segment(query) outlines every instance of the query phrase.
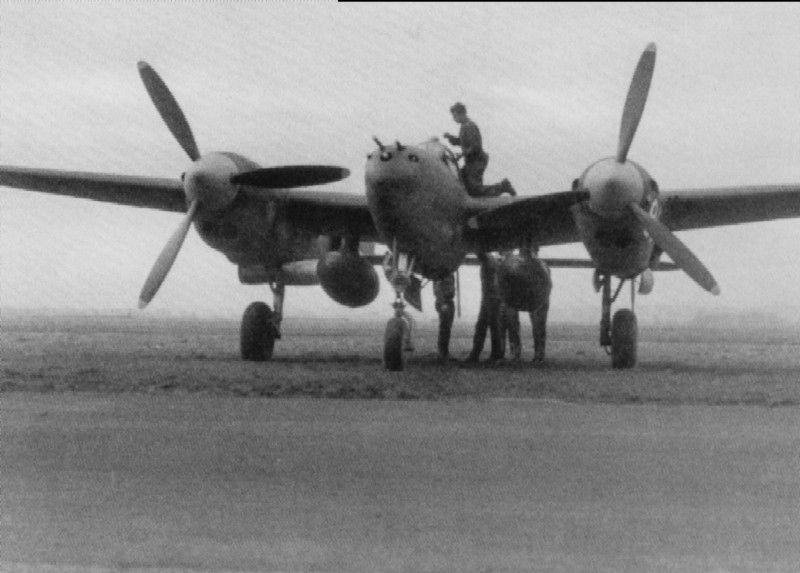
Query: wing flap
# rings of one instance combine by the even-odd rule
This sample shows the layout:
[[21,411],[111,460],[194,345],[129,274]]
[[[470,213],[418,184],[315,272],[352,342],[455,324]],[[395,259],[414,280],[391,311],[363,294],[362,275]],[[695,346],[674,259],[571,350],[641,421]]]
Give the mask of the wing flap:
[[8,166],[0,166],[0,185],[15,188],[87,199],[124,205],[185,213],[186,207],[181,181],[171,179],[82,172]]

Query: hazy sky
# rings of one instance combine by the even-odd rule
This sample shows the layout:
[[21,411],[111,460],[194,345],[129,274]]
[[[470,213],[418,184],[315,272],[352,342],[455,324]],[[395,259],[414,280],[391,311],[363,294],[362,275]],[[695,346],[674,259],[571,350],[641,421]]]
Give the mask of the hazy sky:
[[[638,57],[649,41],[657,43],[658,55],[650,97],[629,157],[645,166],[664,189],[745,184],[800,182],[800,6],[796,4],[422,4],[374,5],[301,2],[0,2],[0,164],[178,177],[189,161],[159,118],[139,79],[135,63],[144,58],[162,75],[187,115],[201,151],[234,150],[266,166],[290,163],[330,163],[349,167],[353,175],[333,188],[362,194],[364,157],[373,147],[371,136],[413,143],[455,128],[447,108],[457,100],[465,102],[482,131],[490,159],[486,182],[508,177],[521,194],[564,191],[589,163],[614,152],[624,98]],[[181,215],[4,189],[0,191],[0,306],[86,309],[134,309],[145,277]],[[714,273],[723,291],[719,298],[705,293],[682,273],[658,274],[654,293],[636,300],[641,319],[710,310],[770,308],[800,314],[800,219],[680,233],[681,237]],[[148,311],[237,317],[251,300],[272,300],[267,287],[240,286],[235,267],[191,232],[169,276]],[[599,298],[591,288],[591,271],[555,270],[552,318],[599,320]],[[323,295],[318,287],[289,288],[286,310],[288,314],[352,314]],[[390,315],[391,290],[384,281],[377,302],[353,315]],[[544,256],[587,256],[581,244],[543,250]],[[477,311],[477,293],[464,293],[467,315]],[[476,291],[475,270],[461,271],[467,290]],[[426,316],[435,317],[428,288]]]

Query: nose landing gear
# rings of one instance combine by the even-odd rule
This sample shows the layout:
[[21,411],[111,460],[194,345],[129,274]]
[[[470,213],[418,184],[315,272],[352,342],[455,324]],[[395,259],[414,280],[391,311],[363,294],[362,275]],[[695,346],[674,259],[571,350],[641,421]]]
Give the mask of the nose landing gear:
[[395,244],[391,257],[385,266],[386,275],[395,291],[395,300],[392,305],[394,309],[394,316],[387,323],[384,339],[384,367],[390,371],[402,371],[405,367],[405,350],[412,348],[411,339],[411,322],[410,317],[405,310],[405,292],[412,283],[414,260],[403,253],[398,253]]

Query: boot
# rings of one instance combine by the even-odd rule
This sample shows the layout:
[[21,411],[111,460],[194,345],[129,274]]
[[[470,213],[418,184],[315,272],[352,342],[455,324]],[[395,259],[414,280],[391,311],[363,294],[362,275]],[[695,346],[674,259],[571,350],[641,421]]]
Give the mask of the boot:
[[543,340],[541,341],[537,340],[534,344],[534,354],[533,363],[540,363],[544,362],[545,356],[545,344]]
[[510,196],[514,197],[518,194],[513,187],[508,179],[503,179],[500,184],[501,191],[500,194],[504,193],[508,193]]

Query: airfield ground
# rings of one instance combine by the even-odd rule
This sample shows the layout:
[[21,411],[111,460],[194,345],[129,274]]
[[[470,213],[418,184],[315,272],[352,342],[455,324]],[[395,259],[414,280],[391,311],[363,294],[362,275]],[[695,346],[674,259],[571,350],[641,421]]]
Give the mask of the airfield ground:
[[[596,343],[595,327],[552,325],[547,366],[532,368],[528,346],[523,363],[471,368],[436,365],[433,324],[421,324],[416,351],[405,373],[385,373],[380,366],[382,324],[287,323],[272,364],[243,364],[238,358],[236,322],[100,317],[2,316],[0,379],[2,506],[0,570],[375,571],[795,571],[800,560],[797,530],[800,522],[800,334],[795,331],[643,328],[638,368],[614,373]],[[469,349],[469,329],[463,326],[452,343],[459,357]]]
[[[402,373],[385,372],[381,364],[384,322],[304,321],[286,319],[283,339],[276,343],[274,362],[246,363],[239,359],[239,322],[114,316],[37,316],[4,313],[0,318],[0,389],[5,391],[200,392],[243,396],[414,399],[519,397],[555,399],[574,402],[701,404],[800,405],[800,329],[741,328],[704,328],[680,326],[640,328],[639,365],[633,370],[613,371],[609,359],[597,343],[597,325],[553,325],[549,327],[547,364],[540,367],[531,365],[532,341],[525,327],[523,361],[464,368],[455,361],[443,368],[436,360],[436,322],[419,323],[415,337],[416,351],[409,356],[407,370]],[[471,326],[464,321],[456,325],[451,346],[455,358],[464,359],[471,347]]]

